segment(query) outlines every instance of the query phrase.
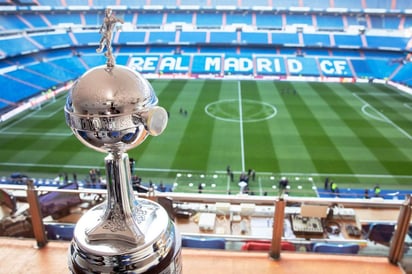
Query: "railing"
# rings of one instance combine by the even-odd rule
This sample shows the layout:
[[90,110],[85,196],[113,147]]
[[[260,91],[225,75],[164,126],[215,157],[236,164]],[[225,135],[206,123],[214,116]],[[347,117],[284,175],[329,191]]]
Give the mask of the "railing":
[[[251,250],[266,250],[272,258],[279,259],[284,250],[323,252],[323,248],[333,253],[339,253],[378,256],[386,256],[391,263],[398,264],[412,246],[410,225],[412,200],[409,195],[405,201],[397,200],[369,199],[281,197],[237,195],[192,194],[167,192],[152,192],[135,194],[142,198],[154,200],[163,205],[175,221],[183,238],[223,239],[228,249]],[[92,189],[60,189],[48,187],[34,187],[32,182],[28,180],[26,185],[0,185],[4,190],[25,192],[33,225],[34,234],[38,247],[46,246],[48,240],[44,225],[51,222],[50,218],[42,218],[38,195],[45,192],[73,193],[81,195],[88,194],[102,196],[106,196],[106,190]],[[211,227],[201,227],[199,216],[205,216],[212,213],[213,219]],[[389,238],[384,241],[383,228],[373,231],[376,224],[392,229],[389,233]],[[345,225],[350,225],[359,230],[360,235],[350,236]],[[304,225],[303,231],[299,231],[295,226]],[[317,222],[323,228],[311,226]],[[302,223],[296,224],[295,216]],[[333,228],[329,223],[338,225]],[[372,233],[379,233],[372,237]],[[197,222],[192,221],[197,217]],[[186,218],[182,217],[187,214]]]

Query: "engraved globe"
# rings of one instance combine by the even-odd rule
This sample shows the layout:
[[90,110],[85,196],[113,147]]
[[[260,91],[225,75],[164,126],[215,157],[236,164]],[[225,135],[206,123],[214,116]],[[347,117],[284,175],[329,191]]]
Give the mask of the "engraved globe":
[[138,73],[124,66],[117,65],[110,69],[105,66],[96,67],[88,71],[76,81],[68,95],[65,108],[66,122],[78,139],[86,145],[96,150],[103,152],[125,151],[135,147],[142,143],[149,134],[155,136],[163,132],[167,123],[167,112],[162,108],[156,106],[158,101],[152,87],[148,81]]

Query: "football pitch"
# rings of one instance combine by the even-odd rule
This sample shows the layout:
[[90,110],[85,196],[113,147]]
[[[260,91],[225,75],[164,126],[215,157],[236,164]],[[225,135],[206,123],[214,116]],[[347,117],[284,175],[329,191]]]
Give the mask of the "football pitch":
[[[412,189],[412,96],[385,85],[364,83],[330,83],[236,80],[168,80],[158,79],[151,82],[161,105],[170,113],[169,121],[165,132],[157,137],[149,136],[143,144],[127,153],[136,161],[135,172],[146,183],[174,185],[176,192],[197,192],[199,183],[204,185],[203,193],[239,193],[239,175],[251,169],[256,172],[255,180],[249,179],[250,191],[256,194],[278,195],[278,181],[283,177],[289,178],[290,195],[301,196],[317,196],[317,189],[322,189],[326,176],[336,182],[340,188],[370,188],[379,183],[382,189]],[[90,169],[97,168],[104,172],[104,154],[92,150],[79,142],[65,123],[63,108],[65,103],[66,93],[37,109],[31,110],[0,124],[0,175],[5,177],[17,171],[38,178],[53,178],[62,173],[77,173],[79,179],[85,179]],[[227,175],[228,165],[234,173],[233,183]]]

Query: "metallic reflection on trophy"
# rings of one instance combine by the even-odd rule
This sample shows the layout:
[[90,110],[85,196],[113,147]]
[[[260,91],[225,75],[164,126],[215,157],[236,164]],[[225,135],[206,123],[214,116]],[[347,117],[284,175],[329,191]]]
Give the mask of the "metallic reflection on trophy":
[[[142,143],[148,135],[156,136],[162,133],[167,123],[167,112],[157,105],[158,100],[149,82],[138,73],[124,66],[117,66],[111,61],[104,66],[96,67],[88,71],[76,81],[68,95],[65,110],[66,122],[78,139],[85,145],[98,151],[108,153],[105,159],[107,187],[107,200],[84,214],[77,224],[74,233],[74,237],[70,247],[69,266],[71,273],[181,273],[181,243],[175,225],[169,217],[165,209],[158,204],[150,200],[136,198],[132,189],[128,155],[126,151],[135,147]],[[115,60],[109,51],[105,54],[109,60]]]
[[99,33],[103,35],[102,36],[99,43],[99,48],[95,51],[99,53],[103,51],[104,47],[106,47],[107,53],[106,51],[105,55],[107,58],[107,66],[111,68],[115,65],[115,61],[113,56],[112,53],[112,48],[111,43],[113,34],[113,30],[117,22],[118,23],[124,23],[122,19],[116,18],[112,13],[112,9],[108,8],[105,11],[105,16],[102,24],[99,30]]

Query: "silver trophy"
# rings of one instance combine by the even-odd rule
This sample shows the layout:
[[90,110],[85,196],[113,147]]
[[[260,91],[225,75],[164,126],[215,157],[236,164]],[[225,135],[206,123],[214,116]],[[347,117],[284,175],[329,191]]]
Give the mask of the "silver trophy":
[[165,209],[153,201],[136,197],[133,192],[128,155],[126,151],[135,147],[142,143],[148,135],[156,136],[162,133],[166,126],[168,118],[167,113],[162,107],[157,106],[158,100],[149,82],[138,73],[124,66],[115,65],[111,50],[105,53],[108,60],[106,65],[96,67],[88,71],[77,80],[68,94],[65,110],[66,122],[78,139],[85,145],[98,151],[108,153],[105,159],[107,190],[107,198],[105,202],[93,208],[83,215],[76,225],[69,255],[69,268],[72,273],[181,273],[181,242],[175,226]]

